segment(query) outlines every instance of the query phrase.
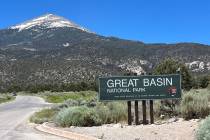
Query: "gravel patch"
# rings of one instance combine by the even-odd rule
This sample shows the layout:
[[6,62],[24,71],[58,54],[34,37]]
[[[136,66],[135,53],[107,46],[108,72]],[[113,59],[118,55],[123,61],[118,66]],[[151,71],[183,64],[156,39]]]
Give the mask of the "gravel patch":
[[195,135],[199,122],[199,120],[195,119],[196,120],[185,121],[182,119],[178,119],[174,121],[169,121],[165,122],[162,124],[140,125],[136,126],[135,125],[131,126],[119,124],[111,124],[99,126],[91,127],[76,127],[64,128],[62,129],[66,130],[83,134],[94,136],[101,139],[106,140],[195,140]]

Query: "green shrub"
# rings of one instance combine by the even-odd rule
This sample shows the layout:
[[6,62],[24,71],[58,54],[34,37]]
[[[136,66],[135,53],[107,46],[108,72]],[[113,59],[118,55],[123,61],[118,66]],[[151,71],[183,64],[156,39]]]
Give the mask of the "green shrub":
[[76,106],[78,107],[74,107],[66,108],[60,111],[55,118],[55,122],[60,126],[64,127],[75,126],[92,126],[99,125],[101,124],[101,120],[100,120],[98,115],[94,109],[93,108],[89,108],[85,106]]
[[180,109],[179,111],[180,105],[180,100],[162,100],[161,102],[160,111],[161,115],[164,115],[170,117],[174,116],[178,116],[180,113]]
[[41,123],[52,121],[53,119],[53,118],[57,112],[57,110],[53,109],[44,109],[40,111],[35,113],[30,117],[30,121],[38,124],[43,124]]
[[177,100],[167,100],[163,101],[155,101],[154,104],[154,113],[155,117],[159,118],[162,115],[164,115],[164,117],[169,118],[175,116],[179,116],[181,112],[180,109],[180,105]]
[[201,89],[197,90],[197,93],[202,94],[201,96],[205,96],[208,100],[209,103],[210,101],[210,89],[209,91],[206,87],[206,89]]
[[166,59],[162,61],[154,68],[153,73],[153,74],[157,75],[166,74],[176,74],[178,69],[180,69],[180,73],[182,78],[182,88],[186,90],[190,90],[192,87],[192,77],[188,69],[185,65],[186,64],[180,63],[181,62],[174,59],[168,58],[166,58]]
[[161,114],[162,116],[161,107],[161,101],[158,100],[154,102],[154,113],[155,117],[160,117]]
[[191,91],[189,92],[185,94],[184,94],[181,104],[181,113],[183,117],[183,118],[187,119],[198,118],[203,118],[207,116],[208,115],[209,115],[210,110],[208,106],[208,96],[206,94],[202,94],[202,92],[198,93],[194,92],[195,91]]
[[[58,109],[62,109],[61,110],[58,114],[55,120],[55,122],[59,125],[64,127],[67,126],[75,125],[76,126],[91,126],[110,123],[115,123],[125,121],[127,120],[127,108],[126,104],[118,102],[104,103],[97,103],[97,105],[92,107],[93,106],[87,106],[90,104],[83,104],[81,101],[80,103],[74,100],[68,100],[63,104],[59,105]],[[89,121],[87,122],[83,121],[88,119],[89,116]],[[79,105],[77,106],[74,105]]]
[[199,81],[199,85],[201,88],[205,88],[208,87],[209,83],[209,78],[207,76],[204,76],[200,77]]
[[116,123],[118,122],[127,120],[127,108],[126,104],[119,102],[111,102],[107,104],[108,107],[110,111],[110,117],[111,115],[110,119],[111,117],[111,122],[115,122]]
[[96,100],[95,99],[89,100],[87,100],[83,98],[79,98],[79,99],[74,100],[76,99],[69,99],[64,102],[64,103],[67,107],[76,106],[85,106],[92,107],[96,106]]
[[112,116],[110,110],[108,107],[109,106],[107,106],[103,103],[98,103],[95,108],[96,112],[98,113],[99,117],[102,121],[103,124],[113,123],[112,122],[113,119],[112,118],[113,114]]
[[209,84],[206,89],[209,91],[210,91],[210,84]]
[[10,95],[5,94],[1,94],[0,97],[0,103],[2,103],[10,101],[15,99],[15,97]]
[[76,100],[72,99],[67,99],[69,100],[64,101],[64,103],[54,105],[53,108],[58,110],[62,110],[60,109],[76,106],[80,106],[95,107],[96,105],[96,101],[94,99],[89,101],[81,99]]
[[67,106],[66,107],[79,106],[80,104],[79,100],[69,99],[67,100],[63,103]]
[[78,100],[86,100],[88,102],[94,99],[96,95],[96,92],[92,91],[83,91],[79,92],[48,92],[40,93],[41,96],[44,97],[47,102],[54,103],[63,103],[63,102],[68,100],[69,99],[76,100],[80,101]]
[[209,140],[210,138],[210,116],[206,118],[200,125],[197,131],[197,132],[196,136],[197,140]]

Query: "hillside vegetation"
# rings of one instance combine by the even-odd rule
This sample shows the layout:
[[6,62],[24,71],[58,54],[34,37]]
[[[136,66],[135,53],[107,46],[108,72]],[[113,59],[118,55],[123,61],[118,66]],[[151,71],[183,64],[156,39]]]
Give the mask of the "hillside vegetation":
[[0,104],[3,103],[14,100],[16,98],[14,96],[7,94],[0,94]]
[[[45,26],[35,25],[33,27],[20,30],[12,28],[0,30],[0,91],[5,92],[13,87],[28,87],[37,85],[53,85],[71,83],[88,82],[94,82],[98,76],[117,75],[123,75],[128,72],[141,74],[142,73],[149,73],[163,60],[167,58],[172,58],[181,62],[187,66],[192,73],[199,74],[208,74],[210,71],[210,46],[196,43],[158,44],[147,44],[140,41],[135,41],[122,39],[115,37],[107,37],[71,27],[47,28],[46,25],[50,24],[51,20],[47,17]],[[58,17],[57,20],[62,22],[63,18]]]

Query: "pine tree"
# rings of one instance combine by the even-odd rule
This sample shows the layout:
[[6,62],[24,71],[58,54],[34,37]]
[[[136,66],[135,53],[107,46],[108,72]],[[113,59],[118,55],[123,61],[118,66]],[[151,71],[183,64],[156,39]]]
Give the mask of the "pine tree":
[[182,81],[182,88],[186,90],[190,90],[192,87],[192,78],[186,66],[183,64],[173,59],[168,58],[164,60],[160,63],[160,64],[156,66],[153,72],[153,74],[159,75],[164,74],[173,74],[177,73],[177,70],[179,70],[182,78],[181,77]]

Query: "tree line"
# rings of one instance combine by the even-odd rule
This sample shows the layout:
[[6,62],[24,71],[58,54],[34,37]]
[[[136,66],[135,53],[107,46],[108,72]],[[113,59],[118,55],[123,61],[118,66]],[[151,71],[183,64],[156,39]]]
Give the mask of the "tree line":
[[7,90],[6,88],[5,92],[17,92],[24,91],[32,93],[44,92],[44,91],[61,92],[78,91],[84,91],[88,90],[95,91],[99,90],[97,88],[96,82],[79,82],[77,83],[70,83],[54,84],[37,84],[24,86],[18,85],[11,85]]
[[[185,90],[204,88],[208,87],[210,81],[210,77],[207,75],[201,75],[203,76],[196,75],[192,75],[184,64],[177,61],[169,58],[164,60],[154,68],[152,74],[157,75],[165,74],[169,74],[180,73],[182,78],[182,88]],[[46,91],[59,92],[80,91],[90,90],[94,91],[98,91],[98,85],[96,81],[88,82],[87,82],[82,81],[82,82],[75,83],[71,83],[51,84],[31,84],[26,86],[14,84],[10,86],[2,92],[17,92],[24,91],[28,92],[35,93]]]

